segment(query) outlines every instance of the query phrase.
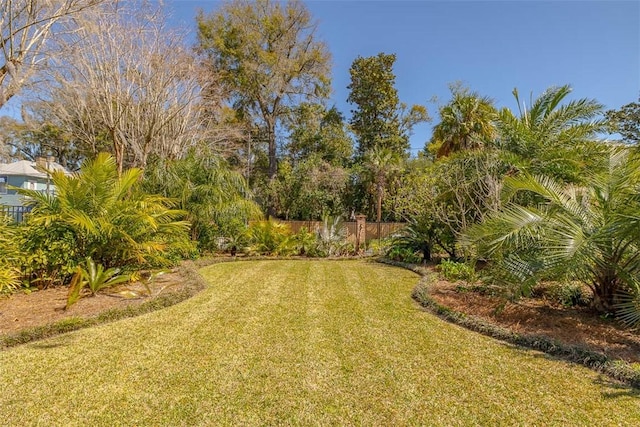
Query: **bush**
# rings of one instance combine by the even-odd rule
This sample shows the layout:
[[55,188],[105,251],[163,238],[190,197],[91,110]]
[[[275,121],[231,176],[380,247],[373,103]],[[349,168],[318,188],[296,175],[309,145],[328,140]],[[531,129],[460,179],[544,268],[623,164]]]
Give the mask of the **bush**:
[[578,283],[556,283],[558,282],[537,286],[534,290],[534,296],[538,296],[563,306],[564,307],[587,306],[591,303],[591,298],[584,286]]
[[19,254],[15,233],[17,227],[10,225],[9,219],[4,214],[0,212],[0,293],[12,292],[20,286],[19,276],[19,272],[15,267],[17,258]]
[[367,254],[376,255],[387,255],[394,245],[394,240],[389,238],[384,239],[373,239],[369,241],[366,245],[367,249]]
[[421,262],[421,256],[411,249],[409,248],[397,247],[393,247],[387,251],[387,257],[394,261],[396,261],[411,264],[417,264]]
[[141,190],[140,180],[143,170],[132,168],[119,174],[114,158],[105,153],[100,153],[95,160],[84,162],[79,172],[70,176],[58,171],[52,172],[52,180],[56,187],[56,195],[44,194],[33,190],[19,189],[19,193],[29,198],[29,202],[33,208],[26,224],[23,253],[27,254],[25,264],[37,266],[38,271],[28,273],[31,280],[34,276],[45,284],[66,281],[77,264],[88,256],[108,268],[117,267],[138,269],[142,267],[162,266],[175,262],[168,258],[170,248],[189,240],[189,222],[179,220],[184,217],[185,212],[176,209],[173,201],[164,197],[147,194]]
[[449,281],[456,281],[461,280],[470,283],[477,282],[478,278],[474,268],[468,264],[456,262],[448,260],[442,260],[439,266],[439,271],[444,278]]
[[294,235],[292,239],[294,243],[295,248],[298,255],[302,255],[313,256],[317,253],[316,249],[317,243],[316,235],[314,233],[310,232],[303,226],[299,231],[299,232]]
[[130,275],[120,275],[120,268],[114,268],[106,269],[100,264],[96,264],[91,258],[87,258],[84,264],[78,266],[75,274],[71,282],[67,302],[65,309],[76,303],[81,296],[81,293],[84,288],[88,288],[92,296],[102,289],[110,287],[120,283],[128,282],[130,279]]
[[323,223],[317,233],[317,248],[318,256],[328,257],[335,256],[342,256],[347,255],[353,251],[353,246],[347,240],[347,230],[340,216],[335,217],[325,216],[323,219]]
[[270,220],[257,221],[251,224],[247,230],[247,235],[250,247],[250,252],[256,253],[262,255],[289,255],[295,252],[295,242],[291,233],[289,226],[270,219]]
[[41,288],[45,288],[66,283],[74,271],[78,263],[78,244],[76,234],[69,228],[54,222],[47,227],[42,227],[38,225],[24,225],[17,228],[16,242],[20,250],[20,254],[17,258],[17,264],[22,274],[23,279],[27,285]]

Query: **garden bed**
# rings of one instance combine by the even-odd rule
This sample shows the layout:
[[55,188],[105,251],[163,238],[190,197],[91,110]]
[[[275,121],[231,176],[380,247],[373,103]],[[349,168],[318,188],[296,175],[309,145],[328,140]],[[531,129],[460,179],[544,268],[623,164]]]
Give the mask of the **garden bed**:
[[146,285],[140,282],[117,286],[104,291],[96,295],[82,298],[67,310],[64,309],[67,299],[68,287],[61,286],[30,292],[17,292],[5,298],[0,298],[0,347],[8,347],[78,329],[127,317],[131,317],[175,304],[192,296],[204,288],[205,284],[197,272],[195,264],[191,262],[186,262],[178,268],[158,277]]
[[622,326],[614,319],[604,317],[587,307],[566,307],[541,298],[523,298],[516,302],[507,302],[502,298],[468,290],[458,284],[436,279],[429,287],[429,296],[437,303],[452,310],[484,319],[522,335],[546,336],[557,342],[586,348],[603,354],[610,358],[623,360],[630,363],[640,363],[640,335]]

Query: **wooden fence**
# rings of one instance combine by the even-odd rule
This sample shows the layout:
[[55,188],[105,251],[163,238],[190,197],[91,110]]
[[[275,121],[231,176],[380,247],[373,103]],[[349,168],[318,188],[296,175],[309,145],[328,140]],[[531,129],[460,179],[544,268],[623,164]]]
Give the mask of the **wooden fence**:
[[[366,222],[366,241],[393,236],[396,233],[406,226],[406,223],[388,222],[376,223],[378,222]],[[323,221],[288,221],[278,220],[278,222],[286,224],[291,228],[292,232],[296,233],[304,227],[309,231],[314,232],[323,226]],[[355,239],[356,229],[356,222],[343,222],[343,226],[347,227],[347,237]]]

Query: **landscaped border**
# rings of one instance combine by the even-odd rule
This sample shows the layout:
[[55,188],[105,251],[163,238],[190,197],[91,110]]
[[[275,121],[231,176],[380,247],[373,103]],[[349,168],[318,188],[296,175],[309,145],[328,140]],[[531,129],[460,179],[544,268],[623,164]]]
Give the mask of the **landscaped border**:
[[636,388],[640,388],[640,371],[634,368],[626,361],[611,358],[602,353],[591,350],[584,347],[562,343],[545,336],[529,334],[519,334],[509,329],[490,322],[485,319],[453,310],[440,304],[430,296],[430,288],[438,274],[431,272],[420,266],[379,258],[378,262],[411,270],[422,277],[412,292],[412,298],[422,306],[443,319],[484,335],[515,345],[526,348],[540,351],[557,358],[582,365]]
[[25,329],[18,332],[0,336],[0,350],[59,335],[65,333],[89,327],[108,323],[122,319],[141,315],[174,305],[194,296],[206,287],[206,283],[197,270],[205,265],[197,265],[192,261],[185,261],[178,267],[178,273],[185,282],[185,287],[179,291],[158,296],[139,305],[120,308],[110,309],[95,316],[85,318],[81,317],[72,317],[49,324]]
[[[197,259],[193,261],[184,261],[178,269],[178,273],[186,282],[186,286],[180,291],[158,296],[137,306],[129,306],[121,308],[110,309],[91,317],[71,317],[48,324],[25,329],[21,331],[0,336],[0,351],[12,347],[52,337],[77,330],[107,323],[130,317],[134,317],[174,305],[188,299],[203,290],[207,285],[202,276],[198,273],[198,269],[214,264],[227,262],[267,260],[283,260],[312,259],[307,257],[269,257],[265,256],[213,257],[209,256]],[[333,261],[338,260],[363,259],[360,257],[342,257],[338,258],[317,258]]]

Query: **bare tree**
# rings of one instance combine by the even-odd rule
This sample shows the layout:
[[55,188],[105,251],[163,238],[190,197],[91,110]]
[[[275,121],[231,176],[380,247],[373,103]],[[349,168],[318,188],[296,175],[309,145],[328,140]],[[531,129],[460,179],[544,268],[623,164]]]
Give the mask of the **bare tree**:
[[11,98],[20,92],[31,80],[36,72],[45,61],[47,51],[51,46],[50,41],[60,36],[62,32],[62,24],[68,24],[82,12],[105,1],[106,0],[1,0],[0,5],[0,108]]
[[[162,10],[145,3],[131,2],[119,5],[105,5],[99,12],[85,18],[79,29],[64,39],[70,55],[55,60],[57,72],[54,76],[51,95],[52,108],[61,120],[77,135],[81,135],[89,145],[98,146],[100,140],[108,139],[120,171],[125,163],[144,168],[151,153],[166,158],[180,157],[190,147],[203,142],[215,143],[228,137],[230,132],[224,129],[208,127],[201,114],[202,98],[199,70],[181,35],[167,27]],[[205,93],[216,93],[211,89]]]

